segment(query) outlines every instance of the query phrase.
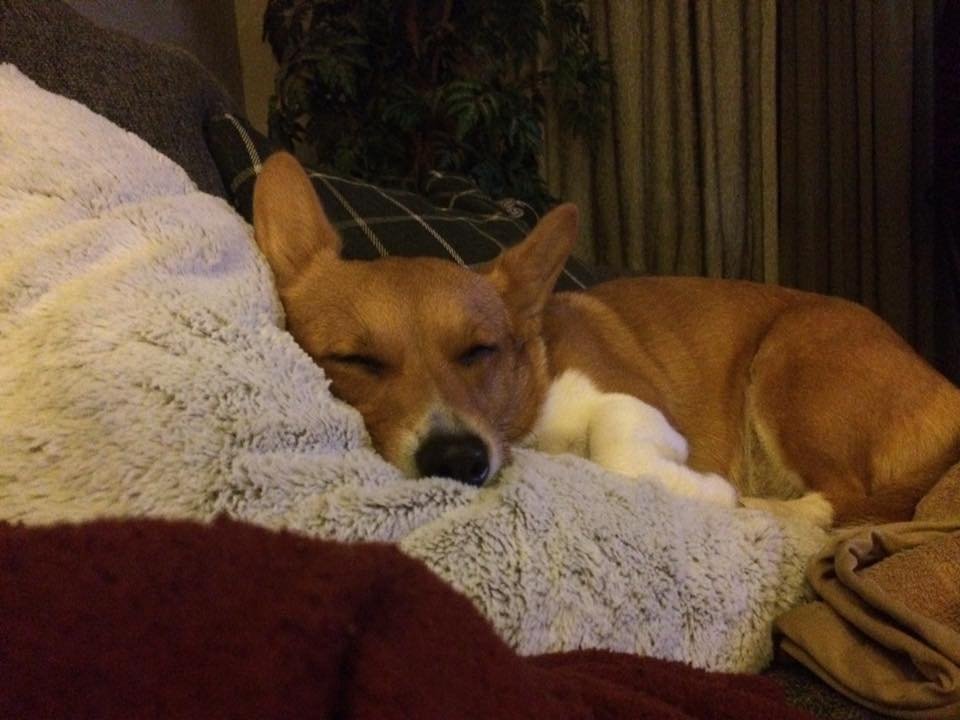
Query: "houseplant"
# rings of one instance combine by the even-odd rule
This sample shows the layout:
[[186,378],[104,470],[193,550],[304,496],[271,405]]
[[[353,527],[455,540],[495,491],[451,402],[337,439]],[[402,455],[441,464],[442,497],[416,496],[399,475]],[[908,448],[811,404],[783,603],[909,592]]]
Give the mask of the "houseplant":
[[552,200],[539,173],[545,93],[553,93],[567,127],[582,137],[595,137],[602,122],[610,76],[607,64],[590,48],[590,27],[578,0],[495,0],[479,3],[462,0],[271,0],[265,13],[264,34],[280,64],[270,110],[270,135],[295,148],[302,157],[331,166],[339,172],[390,185],[419,186],[433,169],[467,175],[493,197],[511,196],[541,208]]

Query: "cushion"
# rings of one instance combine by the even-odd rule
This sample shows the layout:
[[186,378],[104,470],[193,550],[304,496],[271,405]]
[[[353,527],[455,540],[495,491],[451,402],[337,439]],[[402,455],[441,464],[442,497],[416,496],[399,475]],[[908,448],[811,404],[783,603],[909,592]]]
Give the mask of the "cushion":
[[99,27],[59,0],[0,0],[0,62],[11,62],[45,89],[77,100],[122,127],[136,134],[182,167],[202,191],[222,196],[224,192],[220,177],[203,137],[203,122],[208,116],[233,108],[233,103],[214,78],[187,51],[147,43],[116,31]]
[[330,539],[392,541],[468,597],[515,650],[529,654],[587,648],[625,651],[733,671],[756,670],[771,659],[771,620],[803,599],[803,566],[824,540],[820,530],[749,509],[726,509],[670,495],[657,482],[621,477],[579,457],[547,455],[520,447],[495,481],[480,489],[439,477],[407,479],[372,450],[359,413],[332,397],[324,373],[283,329],[283,313],[270,270],[254,242],[250,226],[224,200],[199,192],[181,168],[134,136],[77,103],[46,92],[10,65],[0,65],[0,390],[0,521],[46,524],[121,516],[208,520],[221,513],[248,522]]
[[[325,170],[308,170],[311,180],[327,214],[343,241],[343,257],[350,259],[371,259],[389,255],[442,257],[470,267],[494,259],[504,248],[520,242],[539,219],[528,205],[512,199],[494,201],[469,180],[460,176],[435,173],[425,182],[424,194],[384,187],[350,178]],[[255,180],[264,159],[280,147],[254,129],[241,117],[230,113],[211,119],[207,129],[208,142],[235,207],[248,221],[252,221],[252,199]],[[588,266],[575,258],[570,258],[555,287],[560,290],[578,290],[595,283],[595,276]]]

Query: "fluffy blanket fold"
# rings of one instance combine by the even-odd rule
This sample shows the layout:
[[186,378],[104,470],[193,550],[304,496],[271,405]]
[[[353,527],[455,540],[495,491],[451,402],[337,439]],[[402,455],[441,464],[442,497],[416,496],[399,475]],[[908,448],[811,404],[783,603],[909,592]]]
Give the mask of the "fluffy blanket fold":
[[282,329],[283,318],[268,269],[252,241],[250,228],[224,202],[198,192],[181,169],[140,141],[80,105],[44,91],[10,66],[0,66],[0,431],[0,519],[37,523],[137,516],[207,519],[219,514],[333,539],[392,541],[467,595],[513,647],[526,654],[589,648],[629,651],[730,671],[758,670],[771,658],[771,620],[803,598],[803,568],[824,537],[810,526],[785,524],[756,510],[732,511],[670,496],[651,482],[625,480],[582,460],[521,450],[496,484],[479,490],[442,479],[405,480],[371,450],[358,414],[329,396],[326,378]]
[[711,674],[674,663],[598,651],[521,658],[508,648],[468,602],[419,564],[386,545],[329,543],[222,520],[210,525],[148,521],[106,522],[50,528],[0,527],[0,718],[94,717],[103,720],[149,717],[182,718],[337,718],[363,720],[478,718],[634,719],[801,720],[808,716],[786,706],[774,682],[752,676]]
[[807,575],[819,598],[787,613],[776,622],[784,650],[838,690],[867,707],[896,717],[950,720],[960,717],[960,464],[937,484],[920,504],[914,521],[853,530],[842,534],[812,561]]

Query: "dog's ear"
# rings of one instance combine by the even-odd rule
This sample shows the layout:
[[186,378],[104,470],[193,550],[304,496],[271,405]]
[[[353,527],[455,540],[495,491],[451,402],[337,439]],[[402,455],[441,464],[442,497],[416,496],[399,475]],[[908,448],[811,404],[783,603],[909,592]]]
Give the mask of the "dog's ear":
[[529,235],[521,243],[508,249],[486,269],[487,276],[500,293],[511,312],[519,321],[524,323],[538,316],[552,293],[555,284],[575,244],[578,233],[578,212],[575,205],[568,203],[554,208],[543,217]]
[[264,164],[255,184],[253,203],[253,220],[256,242],[266,257],[275,275],[278,286],[288,285],[313,258],[335,259],[339,257],[341,241],[325,214],[309,178],[295,157],[285,152],[279,152],[270,156]]

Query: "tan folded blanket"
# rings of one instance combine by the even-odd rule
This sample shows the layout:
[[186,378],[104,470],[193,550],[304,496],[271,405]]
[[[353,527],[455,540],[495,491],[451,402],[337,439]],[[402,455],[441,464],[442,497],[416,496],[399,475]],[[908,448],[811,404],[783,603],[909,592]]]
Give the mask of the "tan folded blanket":
[[820,599],[790,611],[776,620],[775,629],[781,637],[781,648],[843,694],[873,710],[899,718],[960,719],[960,499],[960,474],[944,479],[919,507],[915,521],[843,531],[811,562],[807,577]]

